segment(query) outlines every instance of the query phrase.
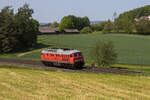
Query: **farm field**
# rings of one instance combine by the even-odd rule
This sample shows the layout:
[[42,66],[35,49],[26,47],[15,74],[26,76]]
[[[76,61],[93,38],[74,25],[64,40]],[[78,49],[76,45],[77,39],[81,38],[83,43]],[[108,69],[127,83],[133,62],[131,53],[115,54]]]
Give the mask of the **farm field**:
[[38,70],[34,69],[24,68],[20,68],[16,66],[0,65],[0,100],[149,100],[150,98],[150,76],[136,75],[130,75],[108,74],[99,74],[79,73],[55,72]]
[[[90,49],[94,43],[96,41],[100,39],[100,40],[104,40],[109,41],[107,40],[114,42],[115,47],[116,51],[118,54],[118,64],[135,65],[150,65],[150,52],[149,54],[150,48],[150,36],[131,35],[123,34],[81,34],[79,35],[54,35],[42,36],[38,36],[38,43],[45,45],[45,47],[43,45],[43,48],[49,47],[60,47],[73,48],[78,49],[82,51],[86,62],[90,63],[91,60],[89,54]],[[41,48],[39,48],[37,49],[20,53],[12,54],[1,54],[0,57],[3,58],[3,57],[8,58],[26,59],[39,60],[40,60],[40,54]]]

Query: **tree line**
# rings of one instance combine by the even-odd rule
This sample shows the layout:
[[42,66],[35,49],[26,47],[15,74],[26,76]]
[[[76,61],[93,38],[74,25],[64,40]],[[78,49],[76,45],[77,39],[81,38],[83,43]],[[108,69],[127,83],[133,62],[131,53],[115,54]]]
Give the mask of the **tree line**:
[[125,12],[121,14],[116,18],[115,16],[114,21],[110,21],[110,20],[102,22],[102,23],[95,24],[90,26],[90,29],[93,31],[101,31],[105,33],[116,32],[131,34],[136,34],[149,35],[150,33],[150,19],[145,17],[150,15],[150,6],[145,6],[143,7],[137,8],[127,12]]
[[37,35],[36,35],[38,31],[39,24],[36,20],[32,18],[32,14],[34,13],[33,9],[30,9],[28,4],[23,5],[25,6],[19,8],[17,13],[14,13],[14,12],[12,8],[8,6],[3,8],[0,12],[0,53],[5,53],[9,52],[18,51],[22,49],[28,48],[33,46],[36,45],[37,39]]
[[94,33],[98,32],[107,33],[115,32],[131,34],[141,34],[145,35],[146,34],[150,34],[150,19],[144,18],[141,17],[145,16],[149,16],[150,14],[150,6],[145,6],[143,7],[137,8],[130,11],[125,12],[121,14],[117,17],[116,18],[117,14],[115,12],[114,15],[114,21],[109,20],[101,22],[97,24],[90,24],[88,17],[77,17],[73,15],[69,15],[64,17],[61,21],[60,24],[56,22],[52,23],[51,26],[52,27],[59,27],[59,30],[60,32],[65,29],[77,29],[81,31],[79,32],[85,34],[90,33]]

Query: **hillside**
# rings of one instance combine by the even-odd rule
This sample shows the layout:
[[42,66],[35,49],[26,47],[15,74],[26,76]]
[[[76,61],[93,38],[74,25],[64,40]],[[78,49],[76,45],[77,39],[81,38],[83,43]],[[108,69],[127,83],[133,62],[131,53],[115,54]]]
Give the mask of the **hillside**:
[[119,19],[124,18],[126,16],[131,16],[129,17],[133,20],[135,18],[139,18],[143,16],[149,16],[150,14],[150,5],[149,5],[142,7],[138,8],[125,12],[121,14],[120,13]]

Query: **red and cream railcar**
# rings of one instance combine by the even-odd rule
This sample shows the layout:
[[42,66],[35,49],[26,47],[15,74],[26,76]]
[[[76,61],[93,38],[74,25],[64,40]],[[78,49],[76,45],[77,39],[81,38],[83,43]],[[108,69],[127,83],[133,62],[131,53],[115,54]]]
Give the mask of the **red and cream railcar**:
[[41,59],[43,63],[44,64],[48,66],[52,66],[56,65],[59,66],[63,66],[78,67],[82,67],[84,64],[84,59],[81,52],[78,50],[71,49],[59,48],[50,48],[43,50],[41,53]]

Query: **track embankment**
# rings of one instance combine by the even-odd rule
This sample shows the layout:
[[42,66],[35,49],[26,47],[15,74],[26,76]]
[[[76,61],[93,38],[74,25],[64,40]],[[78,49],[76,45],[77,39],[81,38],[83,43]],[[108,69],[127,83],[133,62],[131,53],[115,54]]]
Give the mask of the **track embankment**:
[[44,70],[55,71],[70,72],[76,72],[83,73],[81,72],[90,73],[108,73],[123,74],[138,74],[142,72],[129,71],[121,69],[114,68],[110,68],[96,67],[95,68],[89,67],[88,66],[84,67],[81,69],[69,69],[61,67],[62,68],[58,67],[51,67],[43,65],[41,61],[36,61],[26,60],[12,59],[0,58],[0,64],[15,65],[22,67],[26,67],[38,69]]

